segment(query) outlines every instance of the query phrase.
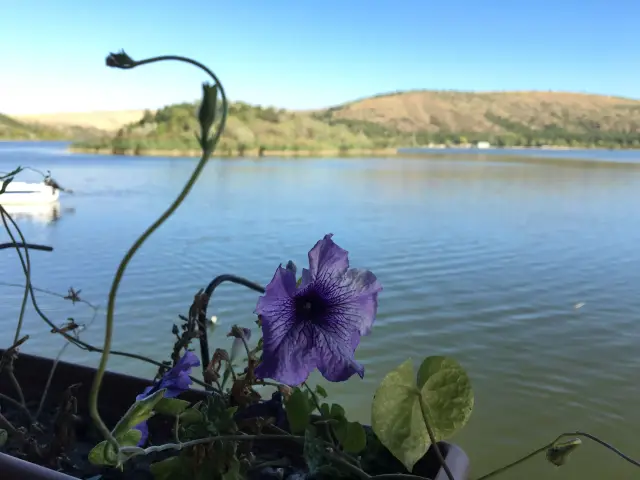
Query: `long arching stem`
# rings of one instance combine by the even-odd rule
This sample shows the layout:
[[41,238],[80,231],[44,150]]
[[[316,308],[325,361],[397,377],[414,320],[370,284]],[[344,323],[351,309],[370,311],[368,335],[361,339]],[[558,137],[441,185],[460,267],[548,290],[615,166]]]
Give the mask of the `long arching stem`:
[[226,123],[228,104],[224,90],[217,76],[210,69],[196,61],[185,57],[169,55],[156,57],[140,61],[132,61],[127,57],[129,61],[124,65],[110,65],[125,69],[128,69],[147,64],[169,60],[185,62],[195,66],[203,70],[211,76],[219,90],[222,101],[222,115],[219,126],[211,139],[202,138],[203,154],[191,176],[176,199],[168,208],[134,243],[121,261],[114,277],[108,298],[106,317],[106,328],[102,355],[94,379],[89,399],[89,409],[91,417],[102,434],[114,447],[119,448],[118,442],[107,428],[100,416],[98,409],[98,397],[101,384],[106,368],[112,341],[116,294],[125,271],[133,256],[152,233],[156,230],[174,213],[190,192],[212,153],[224,129]]

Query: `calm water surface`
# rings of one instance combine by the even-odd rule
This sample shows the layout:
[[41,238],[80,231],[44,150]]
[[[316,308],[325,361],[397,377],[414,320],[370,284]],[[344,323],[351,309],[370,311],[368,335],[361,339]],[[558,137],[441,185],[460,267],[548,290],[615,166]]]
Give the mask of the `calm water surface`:
[[[119,290],[114,347],[165,360],[172,344],[171,327],[178,314],[186,314],[195,292],[220,273],[236,273],[266,285],[279,263],[292,259],[302,268],[308,249],[326,233],[333,232],[337,243],[349,250],[352,265],[372,269],[384,285],[376,329],[361,344],[356,356],[366,367],[365,378],[328,386],[331,397],[343,403],[353,418],[368,423],[373,392],[384,375],[411,356],[417,364],[426,355],[453,355],[469,370],[475,390],[476,408],[467,428],[454,439],[470,454],[475,477],[547,443],[564,431],[585,430],[602,437],[633,456],[640,457],[637,379],[640,375],[640,166],[631,164],[640,154],[614,152],[590,152],[585,157],[605,159],[610,164],[521,161],[493,161],[491,155],[447,158],[217,160],[210,162],[189,198],[176,214],[147,242],[131,263]],[[34,286],[63,293],[72,285],[87,300],[104,306],[112,277],[125,250],[172,201],[196,164],[191,159],[109,157],[67,154],[61,144],[0,143],[0,171],[19,165],[51,170],[59,183],[75,190],[75,195],[61,195],[61,217],[48,223],[46,211],[23,213],[18,218],[28,241],[53,245],[54,253],[32,252]],[[560,470],[537,458],[501,477],[516,479],[640,478],[640,473],[604,449],[587,444]],[[256,294],[226,283],[216,291],[209,311],[220,318],[212,346],[229,346],[224,336],[233,322],[253,328]],[[23,282],[15,251],[0,251],[2,345],[10,344],[23,291],[6,284]],[[28,352],[54,356],[61,346],[30,308],[27,315]],[[42,294],[39,298],[41,307],[61,324],[68,316],[87,323],[93,314],[88,308]],[[142,375],[154,375],[155,367],[112,356],[110,369]],[[83,338],[99,344],[104,330],[104,308]],[[96,366],[98,357],[70,347],[65,359]]]

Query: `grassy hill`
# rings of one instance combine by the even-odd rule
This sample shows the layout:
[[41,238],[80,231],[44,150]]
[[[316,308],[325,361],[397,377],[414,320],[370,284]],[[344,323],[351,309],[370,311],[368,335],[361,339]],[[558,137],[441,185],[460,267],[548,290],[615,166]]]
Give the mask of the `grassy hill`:
[[[242,154],[250,150],[283,151],[292,152],[338,150],[345,152],[356,149],[379,149],[427,145],[431,143],[465,144],[484,140],[498,146],[535,146],[548,145],[623,148],[640,148],[640,101],[617,97],[555,92],[493,92],[411,91],[380,95],[317,111],[298,112],[237,102],[230,105],[227,127],[217,151],[224,154]],[[196,118],[197,103],[184,103],[165,107],[155,112],[146,111],[141,119],[128,124],[113,134],[103,134],[99,139],[76,144],[77,148],[141,154],[146,152],[171,150],[182,152],[199,150],[194,134],[198,129]]]
[[489,92],[483,93],[440,91],[412,91],[375,96],[325,110],[315,115],[330,123],[348,125],[355,129],[359,123],[374,124],[397,133],[400,138],[409,134],[415,144],[424,145],[430,143],[462,143],[485,140],[498,145],[521,145],[525,146],[554,145],[640,147],[640,101],[617,97],[556,92]]
[[89,141],[104,137],[105,133],[98,129],[72,125],[58,125],[54,126],[35,123],[24,122],[0,113],[0,140],[80,140]]

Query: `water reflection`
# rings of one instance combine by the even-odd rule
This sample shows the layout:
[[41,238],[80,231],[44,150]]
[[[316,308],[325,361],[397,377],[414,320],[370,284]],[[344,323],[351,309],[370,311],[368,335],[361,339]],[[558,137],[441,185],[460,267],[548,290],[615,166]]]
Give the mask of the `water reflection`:
[[55,223],[61,219],[63,213],[67,214],[76,212],[74,208],[68,208],[62,209],[59,201],[48,204],[20,205],[5,205],[4,208],[16,221],[28,221],[39,224],[47,225]]

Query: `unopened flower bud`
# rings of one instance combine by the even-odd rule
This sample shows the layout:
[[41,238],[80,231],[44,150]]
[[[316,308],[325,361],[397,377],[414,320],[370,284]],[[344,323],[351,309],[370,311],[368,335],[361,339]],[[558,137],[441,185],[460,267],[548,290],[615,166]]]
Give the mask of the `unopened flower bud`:
[[134,60],[125,53],[123,49],[118,53],[110,53],[106,59],[106,65],[110,67],[117,68],[132,68],[135,64]]
[[212,85],[208,83],[203,83],[203,96],[198,115],[198,117],[201,129],[200,140],[201,146],[205,151],[209,146],[209,133],[215,120],[216,114],[218,91],[217,85]]
[[247,328],[241,328],[236,325],[233,325],[229,333],[226,335],[229,337],[234,337],[238,339],[242,339],[243,338],[248,341],[250,339],[251,335],[251,330]]
[[227,351],[219,348],[215,350],[213,357],[214,360],[225,361],[229,361],[229,356]]

